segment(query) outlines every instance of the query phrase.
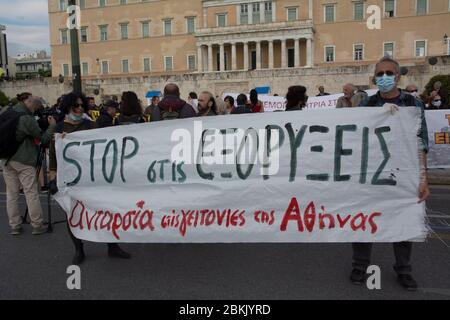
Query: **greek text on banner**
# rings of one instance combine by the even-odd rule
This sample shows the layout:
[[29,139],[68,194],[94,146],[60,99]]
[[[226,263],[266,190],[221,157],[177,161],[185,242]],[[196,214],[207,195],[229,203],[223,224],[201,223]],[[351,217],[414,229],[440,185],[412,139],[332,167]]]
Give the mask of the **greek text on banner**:
[[152,123],[77,132],[56,140],[59,191],[55,198],[67,213],[70,227],[76,238],[98,242],[176,243],[181,242],[208,243],[255,242],[394,242],[425,238],[427,233],[424,204],[418,204],[419,167],[417,134],[420,123],[420,110],[416,108],[402,108],[394,116],[382,108],[358,108],[354,109],[285,112],[223,116]]

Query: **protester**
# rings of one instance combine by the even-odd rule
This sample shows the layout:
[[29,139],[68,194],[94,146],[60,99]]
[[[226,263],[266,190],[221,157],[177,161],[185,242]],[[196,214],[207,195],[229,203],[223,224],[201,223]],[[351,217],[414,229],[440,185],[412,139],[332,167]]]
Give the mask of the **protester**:
[[302,110],[306,105],[308,97],[307,98],[306,91],[307,91],[306,87],[302,86],[290,86],[286,95],[287,104],[286,102],[286,111],[293,111]]
[[445,109],[444,104],[443,106],[443,101],[442,97],[438,94],[435,94],[429,97],[428,105],[429,105],[428,109],[431,110]]
[[198,113],[198,97],[196,93],[194,92],[190,92],[188,96],[188,100],[187,102],[192,106],[196,113]]
[[218,107],[216,101],[214,97],[210,92],[205,91],[200,94],[198,101],[198,115],[199,117],[206,116],[214,116],[218,115]]
[[355,94],[356,88],[353,84],[349,83],[343,86],[343,90],[344,96],[340,97],[337,102],[336,107],[337,108],[350,108],[358,106],[355,102],[355,98],[356,98]]
[[234,108],[235,101],[233,97],[231,96],[227,96],[224,98],[225,108],[225,114],[231,114]]
[[[7,200],[6,207],[12,235],[19,235],[22,231],[22,220],[19,209],[19,200],[20,188],[23,187],[31,223],[33,229],[32,234],[39,235],[47,232],[47,228],[43,223],[43,214],[40,202],[38,188],[36,172],[36,168],[38,156],[38,149],[35,143],[36,138],[42,144],[49,143],[55,130],[56,120],[49,115],[48,120],[49,128],[43,134],[34,116],[35,112],[42,107],[42,99],[27,93],[18,95],[19,104],[11,108],[5,108],[0,115],[1,154],[3,169],[3,175],[6,185],[6,196]],[[10,125],[11,119],[19,117],[17,126]]]
[[[370,97],[361,103],[361,106],[376,107],[386,106],[392,114],[400,107],[414,106],[421,109],[421,128],[419,129],[418,136],[420,143],[420,157],[422,169],[421,174],[421,178],[418,192],[419,202],[424,202],[430,194],[426,175],[426,154],[428,150],[428,138],[427,127],[422,103],[417,99],[401,90],[397,87],[401,76],[398,62],[388,57],[383,57],[377,64],[375,70],[375,75],[376,83],[379,89],[376,95]],[[412,242],[393,243],[396,262],[394,269],[397,274],[398,282],[406,289],[412,291],[417,289],[417,283],[414,279],[411,274],[412,269],[410,263],[412,248]],[[362,284],[365,278],[367,268],[370,264],[372,247],[372,243],[353,243],[353,270],[351,274],[351,279],[354,284]]]
[[368,97],[368,95],[366,91],[362,90],[357,90],[353,98],[353,105],[354,107],[358,107],[362,101],[366,100]]
[[256,90],[254,89],[253,88],[250,92],[250,107],[253,113],[265,112],[264,111],[264,107],[263,103],[259,100],[258,99],[258,94]]
[[325,90],[323,86],[319,86],[319,94],[317,95],[318,97],[321,96],[326,96],[331,94],[325,92]]
[[252,113],[252,111],[248,104],[247,96],[244,94],[239,94],[236,100],[237,106],[231,113],[232,114],[237,114]]
[[[144,116],[148,117],[151,117],[151,115],[154,109],[157,108],[158,108],[158,103],[159,105],[160,100],[159,96],[153,96],[151,100],[151,104],[146,108],[144,112]],[[150,121],[152,121],[151,118],[150,119]]]
[[116,114],[119,108],[119,104],[116,102],[112,100],[107,100],[103,105],[102,109],[101,109],[99,118],[96,121],[98,127],[101,128],[110,127],[115,125],[115,120]]
[[[85,130],[96,129],[96,123],[83,118],[83,114],[87,108],[87,104],[82,94],[70,93],[64,97],[61,103],[62,107],[66,114],[65,120],[57,124],[56,132],[66,134]],[[56,194],[57,190],[56,176],[57,166],[55,144],[54,141],[50,147],[50,153],[49,157],[50,161],[49,166],[51,178],[52,180],[50,184],[52,194]],[[71,231],[68,223],[67,225],[69,234],[75,247],[75,254],[72,261],[73,265],[79,265],[84,261],[85,257],[83,242],[75,237]],[[109,243],[108,246],[108,255],[111,257],[129,259],[130,255],[121,249],[118,244]]]
[[115,125],[127,125],[140,123],[144,123],[146,122],[143,116],[142,107],[137,96],[134,92],[129,91],[123,93],[121,99],[120,106],[121,114],[117,119]]
[[435,97],[435,96],[439,96],[441,100],[441,107],[444,108],[448,106],[449,104],[449,95],[446,89],[442,87],[442,83],[440,81],[436,81],[433,86],[434,90],[431,92],[430,97],[433,101]]
[[179,87],[175,84],[171,83],[166,85],[164,89],[164,97],[159,103],[157,108],[153,108],[151,114],[151,121],[171,120],[175,119],[195,117],[196,113],[192,106],[185,101],[180,98],[180,92]]
[[419,97],[418,91],[418,87],[417,86],[413,84],[409,84],[405,89],[405,93],[411,94],[413,96],[417,98]]

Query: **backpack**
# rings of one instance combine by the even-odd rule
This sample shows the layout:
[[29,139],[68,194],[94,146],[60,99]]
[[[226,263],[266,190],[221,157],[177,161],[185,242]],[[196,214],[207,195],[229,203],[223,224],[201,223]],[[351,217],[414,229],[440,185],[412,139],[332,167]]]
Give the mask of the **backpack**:
[[161,109],[161,120],[170,120],[179,119],[180,117],[180,112],[176,111],[173,111],[171,107],[170,106],[169,110]]
[[19,123],[20,118],[26,115],[25,113],[17,112],[11,107],[7,109],[7,110],[0,114],[0,159],[5,159],[9,160],[16,153],[23,141],[17,141],[16,136],[17,127]]

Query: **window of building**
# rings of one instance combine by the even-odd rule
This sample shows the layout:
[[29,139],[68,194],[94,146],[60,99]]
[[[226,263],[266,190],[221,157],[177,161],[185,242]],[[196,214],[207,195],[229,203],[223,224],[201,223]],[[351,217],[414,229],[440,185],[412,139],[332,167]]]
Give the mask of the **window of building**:
[[108,74],[110,72],[109,69],[109,61],[102,61],[101,66],[101,73],[104,74]]
[[195,17],[188,17],[186,18],[187,28],[187,32],[188,34],[192,34],[195,33]]
[[328,62],[334,62],[335,60],[335,47],[333,46],[325,46],[325,51],[324,49],[325,55],[325,61]]
[[355,44],[354,47],[354,60],[356,61],[360,61],[364,59],[364,45],[362,44]]
[[364,20],[364,3],[363,1],[353,2],[353,8],[354,14],[353,19],[358,21],[363,20]]
[[298,18],[298,9],[297,7],[293,7],[291,8],[287,8],[287,21],[296,21]]
[[170,71],[173,70],[173,57],[171,56],[168,56],[164,57],[164,66],[166,71]]
[[384,50],[383,55],[392,58],[394,58],[394,43],[392,42],[386,42],[388,43],[384,43]]
[[86,7],[86,0],[79,0],[79,3],[80,9],[85,9]]
[[240,7],[240,25],[241,23],[243,25],[248,24],[248,4],[241,4]]
[[120,0],[120,4],[122,5],[127,4],[127,0]]
[[217,27],[226,27],[227,25],[227,14],[225,13],[219,13],[221,14],[217,14]]
[[196,70],[196,60],[195,55],[188,55],[187,59],[188,69],[188,70],[193,71],[191,70]]
[[122,39],[128,39],[128,23],[122,23],[124,24],[120,24],[121,38]]
[[59,0],[59,10],[62,11],[66,11],[67,6],[66,5],[67,0]]
[[82,27],[80,30],[80,42],[84,43],[88,41],[87,34],[87,27]]
[[415,56],[418,57],[425,57],[427,53],[426,50],[426,40],[417,40],[419,41],[415,41]]
[[426,15],[428,10],[428,1],[426,0],[416,0],[416,11],[417,15]]
[[65,77],[69,76],[69,65],[67,64],[63,64],[63,76],[67,76]]
[[395,12],[396,2],[395,0],[385,0],[384,3],[384,7],[385,17],[393,17],[395,16]]
[[334,22],[335,20],[335,5],[333,4],[329,4],[331,5],[325,5],[325,10],[324,8],[325,16],[325,22]]
[[68,44],[68,30],[66,29],[62,29],[60,30],[61,44]]
[[82,75],[88,75],[89,71],[89,66],[87,62],[83,62],[82,65]]
[[150,58],[144,58],[143,61],[143,71],[146,72],[150,72],[151,68],[151,65]]
[[142,23],[142,37],[144,38],[148,38],[150,35],[150,23],[147,21],[143,22]]
[[125,60],[122,60],[122,73],[129,73],[129,62],[126,58]]
[[265,8],[264,12],[265,16],[265,22],[269,22],[269,23],[273,21],[272,17],[273,13],[273,6],[272,1],[268,1],[264,3]]
[[294,68],[295,66],[295,49],[293,48],[287,48],[288,59],[287,60],[288,68]]
[[252,12],[252,23],[256,24],[260,23],[261,19],[260,10],[260,3],[253,3]]
[[172,33],[172,20],[168,19],[164,20],[164,35],[167,36],[171,35]]
[[100,27],[99,25],[100,33],[100,41],[107,41],[108,39],[108,32],[107,27],[109,26],[105,25],[101,25]]
[[106,5],[106,0],[99,0],[99,6],[101,7],[105,7]]

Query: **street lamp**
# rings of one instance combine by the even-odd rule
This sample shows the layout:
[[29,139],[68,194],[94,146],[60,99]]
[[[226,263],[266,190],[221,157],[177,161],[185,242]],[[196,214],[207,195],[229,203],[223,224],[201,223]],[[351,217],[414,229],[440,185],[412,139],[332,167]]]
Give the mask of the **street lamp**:
[[[78,32],[76,22],[75,25],[71,25],[70,30],[70,43],[71,51],[72,65],[73,87],[74,92],[82,92],[81,73],[79,47]],[[71,10],[69,14],[70,16],[79,14],[75,8],[76,6],[76,0],[69,0],[68,3]]]

